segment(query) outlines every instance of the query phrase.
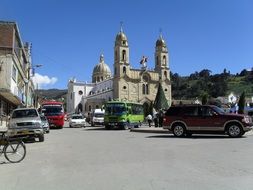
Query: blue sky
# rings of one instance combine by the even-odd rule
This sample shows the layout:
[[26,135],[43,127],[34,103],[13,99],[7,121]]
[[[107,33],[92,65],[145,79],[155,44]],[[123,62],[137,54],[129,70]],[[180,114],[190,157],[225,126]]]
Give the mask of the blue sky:
[[159,30],[162,29],[162,33],[168,47],[170,55],[170,68],[172,72],[184,76],[203,69],[208,69],[215,73],[221,73],[224,68],[235,74],[243,69],[251,69],[253,65],[253,0],[128,0],[122,1],[116,0],[24,0],[0,0],[0,20],[17,21],[23,41],[31,42],[33,46],[33,64],[43,64],[43,66],[36,69],[37,76],[40,76],[42,81],[41,88],[54,88],[65,89],[70,78],[74,77],[79,81],[91,81],[92,70],[99,61],[100,53],[104,54],[105,61],[113,71],[113,50],[115,38],[120,29],[120,22],[123,21],[123,29],[128,38],[130,49],[130,63],[135,69],[140,67],[139,61],[143,55],[148,57],[148,67],[154,68],[154,59],[155,43],[159,36]]

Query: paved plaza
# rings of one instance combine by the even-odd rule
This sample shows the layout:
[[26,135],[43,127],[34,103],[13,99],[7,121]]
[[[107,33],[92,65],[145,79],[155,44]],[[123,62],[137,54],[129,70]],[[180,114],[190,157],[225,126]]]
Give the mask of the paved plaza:
[[210,189],[245,190],[253,188],[253,135],[246,135],[245,137],[233,139],[226,136],[196,135],[190,138],[175,138],[172,134],[162,133],[140,133],[121,130],[105,130],[102,128],[91,127],[83,128],[68,128],[67,125],[61,130],[51,130],[49,134],[45,135],[45,142],[27,143],[27,154],[25,159],[21,163],[15,164],[8,163],[2,154],[0,158],[0,168],[1,172],[0,185],[0,189],[7,190],[28,190],[32,189],[41,190],[80,190],[163,190],[174,189],[185,190]]

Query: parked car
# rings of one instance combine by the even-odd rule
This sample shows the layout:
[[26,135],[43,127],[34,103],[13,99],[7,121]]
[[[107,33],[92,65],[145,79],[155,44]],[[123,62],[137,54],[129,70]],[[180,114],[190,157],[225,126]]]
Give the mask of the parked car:
[[73,114],[70,118],[69,121],[69,125],[70,129],[72,127],[84,127],[86,126],[86,122],[84,117],[81,115],[77,114]]
[[44,133],[49,133],[50,131],[49,124],[47,119],[44,115],[40,115],[42,127],[44,131]]
[[180,106],[173,106],[168,109],[165,115],[163,122],[163,128],[172,131],[175,136],[179,137],[196,133],[204,133],[209,134],[214,133],[227,134],[231,137],[240,137],[245,134],[245,132],[249,131],[253,128],[252,118],[246,115],[234,114],[225,113],[223,110],[215,106],[207,105],[182,105]]
[[103,126],[104,124],[104,118],[105,110],[99,109],[94,109],[91,114],[90,123],[91,121],[91,126]]
[[44,132],[42,127],[42,123],[39,114],[35,108],[20,108],[14,110],[11,115],[10,118],[8,133],[11,136],[22,136],[30,138],[38,138],[40,142],[43,142],[44,140]]

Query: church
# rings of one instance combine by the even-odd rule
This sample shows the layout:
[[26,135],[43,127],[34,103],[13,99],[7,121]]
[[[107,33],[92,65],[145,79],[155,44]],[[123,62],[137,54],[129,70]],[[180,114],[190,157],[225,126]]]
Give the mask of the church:
[[144,106],[144,110],[148,108],[152,101],[154,102],[157,92],[159,84],[160,82],[169,105],[171,105],[171,87],[169,61],[169,55],[167,46],[161,34],[157,40],[155,46],[155,61],[153,69],[147,69],[145,56],[141,61],[142,67],[138,69],[131,68],[129,45],[127,37],[121,28],[120,32],[116,36],[114,48],[114,56],[113,75],[110,68],[105,62],[104,55],[100,55],[99,63],[94,67],[92,75],[92,82],[80,82],[75,79],[71,79],[68,83],[67,104],[67,113],[80,113],[87,114],[94,109],[101,108],[106,101],[115,100],[129,101],[142,103]]

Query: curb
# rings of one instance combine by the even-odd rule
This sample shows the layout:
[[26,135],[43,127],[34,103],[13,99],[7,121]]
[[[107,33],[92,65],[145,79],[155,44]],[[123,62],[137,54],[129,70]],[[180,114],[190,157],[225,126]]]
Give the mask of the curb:
[[134,128],[130,129],[130,132],[134,132],[147,133],[158,133],[162,134],[166,133],[167,134],[171,134],[171,132],[167,130],[162,129],[160,128],[161,129],[157,128],[159,129],[153,128]]

